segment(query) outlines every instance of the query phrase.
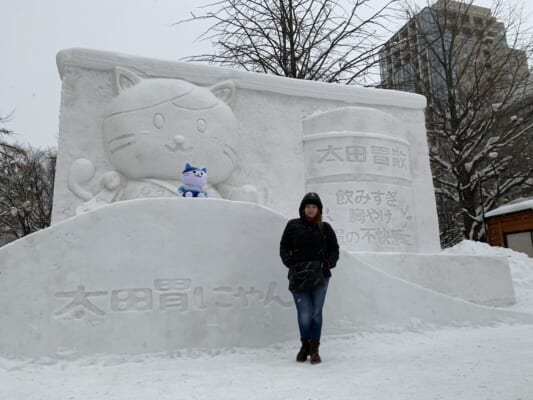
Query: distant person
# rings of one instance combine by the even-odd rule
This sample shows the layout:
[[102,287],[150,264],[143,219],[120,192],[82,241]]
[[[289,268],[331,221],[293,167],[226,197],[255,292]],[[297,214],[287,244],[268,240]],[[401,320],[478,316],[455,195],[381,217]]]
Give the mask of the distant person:
[[311,192],[304,195],[299,208],[299,218],[290,220],[287,224],[283,233],[280,244],[280,254],[283,264],[288,267],[289,289],[293,296],[297,311],[298,323],[301,341],[301,347],[296,357],[297,362],[305,362],[309,355],[311,364],[321,363],[319,348],[322,325],[322,311],[331,274],[330,269],[335,268],[339,255],[339,248],[334,229],[326,222],[322,221],[322,212],[323,206],[318,194]]

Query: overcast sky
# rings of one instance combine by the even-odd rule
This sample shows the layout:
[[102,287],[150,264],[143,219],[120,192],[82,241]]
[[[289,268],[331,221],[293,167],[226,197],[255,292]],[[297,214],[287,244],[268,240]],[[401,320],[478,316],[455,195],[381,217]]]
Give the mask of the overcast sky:
[[187,17],[198,5],[207,4],[207,0],[0,0],[2,16],[0,28],[0,116],[14,110],[13,120],[5,126],[17,133],[17,140],[41,147],[57,146],[61,83],[56,64],[56,53],[63,49],[78,47],[112,51],[129,54],[163,59],[174,60],[193,54],[200,45],[205,49],[209,45],[194,43],[194,39],[204,31],[199,24],[171,26],[175,21]]
[[[59,50],[78,47],[112,51],[134,55],[170,60],[175,60],[204,51],[208,48],[208,43],[198,43],[193,40],[207,27],[197,23],[175,26],[170,26],[176,21],[187,17],[191,11],[198,11],[196,7],[212,2],[208,0],[0,0],[0,9],[3,17],[0,23],[0,115],[4,116],[14,110],[13,120],[4,127],[17,132],[16,141],[40,147],[57,146],[61,83],[54,58]],[[533,6],[530,0],[523,1],[531,17]],[[479,5],[490,6],[490,1],[479,1]],[[370,0],[378,5],[385,0]]]

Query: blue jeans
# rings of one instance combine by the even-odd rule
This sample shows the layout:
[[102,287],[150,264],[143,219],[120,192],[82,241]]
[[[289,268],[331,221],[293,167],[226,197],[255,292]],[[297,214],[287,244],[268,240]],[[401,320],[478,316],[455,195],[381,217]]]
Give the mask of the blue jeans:
[[309,340],[320,341],[322,326],[322,311],[325,301],[329,278],[325,278],[325,285],[308,292],[292,292],[297,311],[299,329],[301,340]]

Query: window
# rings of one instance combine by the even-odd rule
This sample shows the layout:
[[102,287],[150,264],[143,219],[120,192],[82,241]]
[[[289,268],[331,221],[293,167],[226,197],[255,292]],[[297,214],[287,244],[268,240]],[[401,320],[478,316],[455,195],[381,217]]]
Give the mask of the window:
[[529,231],[530,232],[509,233],[505,235],[506,247],[510,248],[513,250],[525,253],[530,257],[533,257],[533,232]]

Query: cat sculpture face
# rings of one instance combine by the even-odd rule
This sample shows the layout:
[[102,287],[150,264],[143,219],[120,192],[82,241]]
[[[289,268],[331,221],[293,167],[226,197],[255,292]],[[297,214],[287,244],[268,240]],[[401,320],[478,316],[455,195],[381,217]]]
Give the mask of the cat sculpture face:
[[103,125],[104,137],[104,144],[108,156],[115,169],[130,179],[147,179],[176,180],[176,168],[189,161],[194,165],[205,165],[210,171],[210,184],[222,183],[230,176],[236,165],[236,153],[235,149],[237,140],[233,113],[228,105],[235,92],[233,81],[225,81],[208,88],[201,87],[179,79],[145,79],[128,70],[116,68],[115,77],[118,94],[107,107]]

